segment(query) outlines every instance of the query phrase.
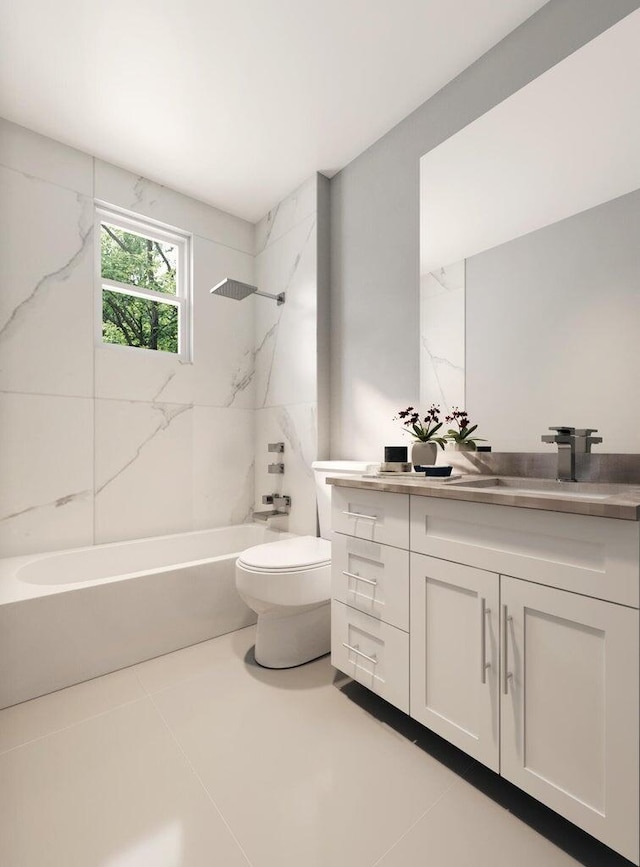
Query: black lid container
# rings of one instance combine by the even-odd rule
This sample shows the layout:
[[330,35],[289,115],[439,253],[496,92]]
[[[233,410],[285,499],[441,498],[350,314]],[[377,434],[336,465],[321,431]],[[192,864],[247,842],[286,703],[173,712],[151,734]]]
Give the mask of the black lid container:
[[398,462],[403,463],[408,461],[408,451],[407,446],[384,446],[384,459],[385,463]]

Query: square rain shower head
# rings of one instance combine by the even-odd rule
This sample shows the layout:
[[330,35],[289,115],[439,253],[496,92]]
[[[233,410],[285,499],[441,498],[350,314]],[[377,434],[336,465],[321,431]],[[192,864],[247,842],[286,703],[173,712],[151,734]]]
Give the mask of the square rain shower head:
[[237,300],[242,300],[252,294],[257,293],[258,287],[229,278],[225,278],[209,291],[213,294],[217,294]]

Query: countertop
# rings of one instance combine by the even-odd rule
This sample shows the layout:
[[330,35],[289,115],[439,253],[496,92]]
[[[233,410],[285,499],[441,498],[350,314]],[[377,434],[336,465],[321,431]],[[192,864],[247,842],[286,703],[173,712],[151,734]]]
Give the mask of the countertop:
[[[634,521],[640,521],[640,484],[612,484],[596,482],[556,482],[552,480],[521,477],[500,477],[500,489],[494,487],[496,477],[477,474],[471,474],[452,480],[429,478],[416,474],[397,474],[398,478],[390,476],[379,477],[371,475],[351,476],[334,476],[327,478],[327,484],[343,487],[348,487],[472,502]],[[527,485],[540,488],[534,491],[521,490]],[[465,486],[466,481],[475,486]],[[475,487],[484,484],[488,487]],[[550,489],[545,492],[545,485]]]

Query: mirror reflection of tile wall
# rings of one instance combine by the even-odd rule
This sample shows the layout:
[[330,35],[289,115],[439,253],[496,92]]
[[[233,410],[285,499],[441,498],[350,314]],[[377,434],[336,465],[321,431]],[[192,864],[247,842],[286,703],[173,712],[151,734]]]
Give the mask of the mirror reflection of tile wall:
[[420,408],[425,410],[433,403],[440,405],[442,411],[449,412],[453,406],[464,407],[465,403],[465,262],[463,260],[421,276],[420,292]]

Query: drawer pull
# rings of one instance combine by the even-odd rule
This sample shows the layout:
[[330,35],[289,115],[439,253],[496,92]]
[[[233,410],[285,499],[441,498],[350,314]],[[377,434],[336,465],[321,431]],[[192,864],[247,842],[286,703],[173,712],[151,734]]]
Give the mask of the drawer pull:
[[347,571],[343,571],[342,574],[347,577],[363,582],[372,586],[377,586],[377,581],[375,580],[369,579]]
[[359,650],[357,646],[353,646],[343,642],[341,645],[350,651],[352,651],[363,658],[375,665],[377,665],[378,661],[376,657],[372,657],[367,655]]
[[385,602],[378,600],[372,597],[352,589],[347,588],[347,592],[353,595],[364,599],[371,603],[383,606],[387,605]]
[[344,514],[350,517],[359,518],[375,521],[378,519],[378,516],[375,516],[359,513],[343,510],[343,514]]

